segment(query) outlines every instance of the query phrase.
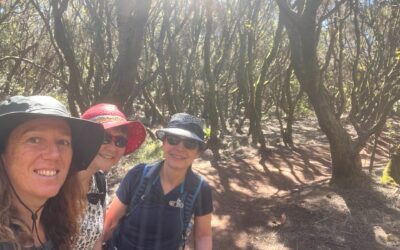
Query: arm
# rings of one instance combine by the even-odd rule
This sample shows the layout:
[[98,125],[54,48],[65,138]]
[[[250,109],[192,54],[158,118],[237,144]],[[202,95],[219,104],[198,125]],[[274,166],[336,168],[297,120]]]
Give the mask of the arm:
[[110,205],[110,206],[107,211],[105,218],[103,236],[103,241],[105,241],[111,238],[112,234],[112,233],[117,226],[119,221],[121,217],[125,215],[127,207],[127,205],[126,205],[120,201],[118,197],[116,196]]
[[211,222],[212,214],[211,213],[201,216],[196,216],[195,219],[194,232],[195,250],[211,250],[212,248],[212,233]]

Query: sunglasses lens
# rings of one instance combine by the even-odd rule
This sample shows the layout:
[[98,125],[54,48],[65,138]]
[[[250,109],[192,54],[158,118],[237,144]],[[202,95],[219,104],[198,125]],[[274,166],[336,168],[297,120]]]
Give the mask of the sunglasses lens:
[[199,143],[194,140],[187,139],[189,140],[184,140],[184,145],[187,149],[194,150],[192,149],[197,149],[199,145]]
[[181,140],[179,137],[171,135],[167,135],[166,138],[167,142],[171,145],[175,145],[174,146],[179,144]]
[[169,144],[174,146],[178,145],[182,140],[185,148],[191,150],[198,149],[199,145],[200,144],[196,141],[191,139],[181,139],[180,137],[172,135],[166,135],[166,139]]
[[128,141],[128,139],[122,136],[117,136],[115,139],[115,146],[122,148],[123,148],[127,145]]
[[104,133],[103,144],[108,144],[112,142],[112,136],[111,135],[106,133],[105,135]]
[[128,139],[123,136],[113,136],[110,134],[105,133],[107,134],[104,135],[103,144],[110,144],[113,140],[115,145],[115,146],[120,148],[124,148],[127,144],[128,143]]

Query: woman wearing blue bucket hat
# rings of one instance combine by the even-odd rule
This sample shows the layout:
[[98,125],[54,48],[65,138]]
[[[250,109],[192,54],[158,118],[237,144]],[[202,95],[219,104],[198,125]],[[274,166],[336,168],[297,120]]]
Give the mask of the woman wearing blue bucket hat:
[[104,131],[101,125],[88,121],[72,117],[61,103],[49,96],[14,96],[0,103],[0,201],[0,249],[69,249],[73,239],[78,229],[78,222],[84,202],[84,198],[79,185],[76,172],[87,168],[101,145]]
[[211,216],[213,211],[211,189],[201,176],[193,172],[191,167],[193,162],[205,148],[204,134],[200,119],[185,113],[179,113],[172,116],[166,128],[156,131],[157,138],[161,140],[164,156],[163,160],[149,164],[140,164],[130,170],[122,181],[117,191],[116,196],[106,214],[104,239],[113,238],[109,242],[109,249],[148,249],[171,250],[184,249],[187,237],[193,224],[195,246],[195,250],[212,250]]

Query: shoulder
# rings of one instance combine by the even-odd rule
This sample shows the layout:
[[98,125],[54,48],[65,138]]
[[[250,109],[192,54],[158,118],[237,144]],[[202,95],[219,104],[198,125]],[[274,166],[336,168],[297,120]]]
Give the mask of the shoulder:
[[212,191],[211,186],[207,183],[206,179],[201,175],[196,173],[194,173],[190,168],[187,177],[186,184],[190,193],[191,193],[198,198],[195,199],[199,200],[200,199],[204,201],[205,200],[212,202]]
[[128,171],[127,176],[138,179],[138,175],[141,178],[145,176],[153,176],[158,173],[159,170],[162,165],[163,161],[156,161],[158,162],[148,163],[142,163],[137,165],[130,170]]
[[189,188],[194,196],[196,196],[195,201],[194,212],[195,216],[202,216],[207,214],[212,213],[213,209],[212,192],[210,185],[207,182],[204,177],[200,175],[195,173],[194,173],[190,168],[187,176],[187,180],[189,187]]
[[144,169],[147,164],[143,163],[141,163],[131,168],[127,173],[124,178],[125,179],[129,179],[131,182],[133,178],[134,179],[140,177]]
[[198,186],[199,185],[200,185],[201,191],[206,190],[212,191],[211,190],[211,188],[204,177],[204,176],[201,175],[194,172],[190,169],[188,171],[187,177],[187,181],[192,187],[193,188]]
[[129,175],[129,173],[134,174],[141,173],[144,169],[147,164],[145,163],[141,163],[139,164],[138,164],[131,168],[128,172]]
[[[122,200],[126,200],[130,195],[130,194],[136,187],[140,181],[142,174],[144,169],[147,164],[142,163],[135,166],[129,170],[122,180],[118,188],[117,193],[118,197]],[[124,199],[122,197],[124,196],[128,196]]]
[[124,188],[131,189],[135,187],[136,185],[140,180],[145,167],[147,164],[142,163],[140,164],[139,164],[130,169],[121,181],[119,189]]
[[208,183],[204,178],[203,176],[203,181],[201,182],[200,193],[203,195],[207,195],[211,200],[212,198],[212,189],[210,185]]
[[201,175],[197,174],[198,178],[201,179],[201,188],[204,189],[211,190],[211,187],[208,183],[205,177]]

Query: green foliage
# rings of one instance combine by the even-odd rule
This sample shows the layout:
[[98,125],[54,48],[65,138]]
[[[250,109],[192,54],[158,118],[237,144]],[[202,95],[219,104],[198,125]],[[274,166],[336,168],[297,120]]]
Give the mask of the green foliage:
[[[393,166],[392,161],[389,161],[389,162],[386,166],[384,170],[381,178],[381,182],[382,184],[398,186],[400,185],[400,176],[397,176],[397,178],[393,176],[392,171]],[[399,166],[396,167],[399,168]]]
[[394,105],[393,109],[394,113],[399,114],[400,114],[400,101],[399,101],[395,104]]
[[204,137],[205,135],[205,140],[209,139],[211,136],[211,129],[212,128],[208,127],[204,129],[204,134],[205,132]]
[[306,96],[303,96],[299,101],[295,109],[295,113],[300,117],[307,117],[312,116],[314,115],[313,110],[310,109],[310,104],[309,106],[308,100]]
[[387,129],[389,138],[392,139],[394,139],[396,135],[396,133],[397,133],[393,123],[393,120],[389,119],[386,124]]
[[163,154],[160,141],[147,138],[145,142],[142,145],[135,153],[130,156],[126,160],[124,165],[128,165],[130,166],[135,165],[139,163],[146,163],[153,162],[159,160],[163,158]]
[[399,186],[400,184],[400,146],[399,146],[396,151],[391,158],[391,159],[386,166],[383,172],[381,179],[381,183],[383,184]]
[[48,95],[52,96],[56,99],[62,103],[68,108],[69,108],[68,105],[68,99],[66,94],[61,92],[62,91],[58,92],[59,91],[52,93],[45,94]]
[[249,31],[253,30],[254,28],[252,25],[250,20],[246,20],[244,23],[244,28]]

